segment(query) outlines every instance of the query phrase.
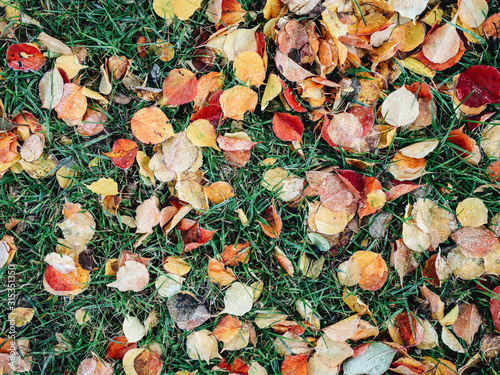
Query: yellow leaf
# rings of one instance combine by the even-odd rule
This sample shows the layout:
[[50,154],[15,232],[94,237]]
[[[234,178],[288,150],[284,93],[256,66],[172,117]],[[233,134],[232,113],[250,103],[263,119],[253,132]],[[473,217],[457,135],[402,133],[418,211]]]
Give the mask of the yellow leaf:
[[426,66],[421,62],[411,57],[405,58],[402,62],[405,68],[417,74],[432,78],[435,76],[436,72],[432,70]]
[[70,80],[77,76],[80,70],[87,67],[80,64],[77,55],[64,55],[56,58],[56,67],[64,70],[67,74]]
[[154,173],[149,167],[150,158],[143,152],[139,150],[136,156],[136,159],[140,169],[139,168],[139,173],[143,176],[149,178],[154,184],[155,180]]
[[57,171],[56,176],[58,182],[61,188],[65,189],[74,184],[73,178],[78,177],[79,175],[78,171],[71,169],[70,169],[65,166],[63,166]]
[[174,14],[181,20],[188,20],[195,12],[201,6],[202,0],[172,0]]
[[249,84],[251,86],[260,86],[264,81],[266,74],[266,69],[263,60],[257,52],[251,51],[246,51],[239,54],[236,58],[233,64],[235,76],[240,80],[245,83]]
[[114,180],[107,178],[102,178],[97,181],[89,185],[85,185],[88,189],[97,194],[104,195],[113,195],[113,196],[118,194],[118,185]]
[[211,147],[215,149],[220,151],[220,150],[216,143],[216,135],[215,130],[208,120],[200,119],[193,122],[187,127],[186,132],[187,136],[192,143],[196,146],[201,147]]
[[278,96],[282,91],[282,86],[281,81],[277,75],[271,73],[268,79],[261,102],[261,110],[265,109],[271,100]]
[[158,16],[166,19],[168,25],[170,24],[172,19],[173,19],[174,13],[173,7],[172,0],[154,0],[153,3],[153,8],[155,12]]

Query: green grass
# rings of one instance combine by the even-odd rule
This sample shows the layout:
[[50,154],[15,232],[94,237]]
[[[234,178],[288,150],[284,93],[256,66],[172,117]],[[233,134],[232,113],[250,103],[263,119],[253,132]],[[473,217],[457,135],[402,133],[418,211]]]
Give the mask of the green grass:
[[[115,139],[132,137],[129,121],[133,114],[149,104],[136,98],[126,105],[110,102],[106,131],[95,137],[82,137],[56,117],[55,113],[40,108],[37,86],[43,72],[25,73],[11,70],[2,58],[1,97],[8,115],[24,110],[31,112],[47,127],[49,139],[45,152],[56,156],[63,163],[73,163],[81,175],[70,189],[62,190],[53,175],[37,181],[25,174],[7,173],[0,181],[0,237],[7,233],[3,225],[12,217],[26,221],[28,227],[21,233],[7,232],[15,236],[18,250],[15,260],[17,305],[34,307],[35,316],[31,323],[17,331],[17,337],[29,338],[32,346],[33,374],[52,374],[75,373],[81,361],[94,352],[103,357],[110,338],[120,333],[124,316],[131,311],[142,321],[154,308],[159,314],[161,323],[140,342],[140,346],[156,340],[166,348],[163,373],[172,374],[181,370],[210,374],[215,361],[210,364],[187,360],[185,343],[188,332],[179,330],[169,316],[165,301],[155,293],[154,281],[161,270],[161,256],[179,254],[180,247],[158,229],[137,251],[140,255],[154,258],[150,271],[152,284],[141,293],[123,293],[105,286],[113,279],[104,275],[104,265],[109,258],[116,258],[122,250],[131,250],[139,235],[115,218],[105,214],[96,196],[83,186],[101,177],[113,178],[121,188],[130,187],[119,209],[120,215],[135,216],[135,209],[140,202],[155,194],[164,206],[170,196],[166,184],[148,185],[139,176],[137,164],[125,172],[115,167],[102,153],[110,150]],[[222,153],[209,149],[203,150],[207,181],[226,181],[233,186],[236,196],[200,215],[190,214],[203,228],[218,231],[209,243],[184,256],[192,266],[183,289],[191,291],[203,299],[214,316],[200,328],[213,329],[219,320],[215,315],[222,311],[224,290],[211,282],[207,275],[207,257],[222,253],[224,245],[247,241],[252,243],[251,262],[233,268],[240,281],[250,283],[262,279],[265,284],[264,294],[245,319],[253,320],[256,310],[277,307],[299,322],[300,318],[294,307],[297,299],[309,299],[325,326],[353,314],[341,300],[342,290],[333,268],[357,251],[365,248],[360,244],[368,239],[368,249],[380,253],[388,263],[392,242],[400,237],[405,205],[414,201],[413,195],[406,195],[386,205],[383,210],[395,215],[384,238],[372,239],[368,232],[368,221],[335,258],[328,258],[320,276],[314,280],[304,277],[298,269],[298,261],[302,253],[311,251],[306,242],[307,206],[289,207],[260,185],[266,168],[259,163],[269,157],[277,158],[277,164],[302,178],[307,170],[331,166],[352,169],[344,160],[345,155],[335,152],[313,132],[313,124],[301,116],[306,125],[304,140],[305,161],[273,135],[270,126],[274,108],[246,115],[244,124],[228,120],[219,132],[236,131],[242,127],[258,143],[246,168],[234,169],[224,159]],[[19,8],[41,23],[45,32],[64,41],[70,46],[85,45],[89,54],[81,84],[91,84],[106,56],[123,55],[133,60],[134,74],[143,77],[157,64],[161,71],[161,83],[171,69],[181,67],[193,56],[193,39],[196,28],[209,29],[204,11],[199,11],[187,22],[176,21],[169,27],[153,13],[150,0],[122,1],[29,1],[18,1]],[[420,182],[428,185],[427,196],[453,211],[462,199],[473,196],[483,199],[492,216],[500,212],[497,189],[487,189],[477,195],[472,192],[487,182],[484,173],[490,162],[485,156],[477,167],[462,160],[446,141],[447,132],[466,123],[454,113],[451,99],[434,90],[436,103],[434,124],[423,131],[397,133],[393,147],[356,157],[376,164],[362,172],[385,181],[392,178],[385,170],[394,150],[431,136],[440,139],[440,145],[428,158],[427,171]],[[96,219],[96,232],[88,247],[94,251],[94,269],[88,289],[73,299],[51,296],[43,290],[44,256],[53,251],[62,233],[56,224],[62,221],[62,209],[65,199],[82,204]],[[400,286],[396,272],[391,267],[387,283],[377,293],[351,288],[370,308],[382,332],[390,318],[400,312],[418,308],[419,287],[424,281],[420,268]],[[495,332],[488,306],[489,298],[476,288],[476,282],[451,278],[440,289],[432,288],[445,301],[447,313],[457,302],[474,302],[486,319],[478,335]],[[270,329],[258,330],[258,344],[236,352],[222,353],[225,358],[241,357],[249,361],[254,360],[265,366],[270,374],[279,374],[282,360],[272,345],[276,334]],[[436,75],[435,82],[439,85],[450,81],[452,76],[474,64],[498,65],[497,55],[478,44],[454,67]],[[141,35],[173,43],[176,57],[167,63],[150,58],[143,61],[137,57],[136,40]],[[269,205],[273,199],[284,223],[280,240],[273,240],[265,236],[259,226],[262,213]],[[419,354],[449,359],[459,368],[479,350],[478,336],[465,355],[454,353],[443,345],[421,353],[412,349],[411,354],[418,358]],[[164,109],[177,132],[186,128],[191,105]],[[6,269],[0,271],[0,333],[8,330],[7,312]],[[272,256],[276,244],[288,255],[297,270],[294,277],[287,276]],[[16,32],[17,41],[32,42],[42,29],[22,24]],[[252,27],[262,20],[263,1],[243,1],[244,9],[257,11],[257,19],[248,21],[245,26]],[[55,353],[56,333],[61,333],[72,347],[67,351]],[[84,325],[76,325],[74,314],[77,309],[87,309],[92,319]],[[412,72],[403,72],[396,85],[423,80]],[[213,70],[226,72],[226,88],[234,84],[230,66],[218,65]],[[497,361],[488,368],[484,363],[477,373],[493,374],[500,369]],[[234,211],[240,208],[247,214],[250,224],[244,228]],[[12,41],[1,40],[0,51],[2,57]],[[491,15],[499,10],[499,0],[491,0]],[[121,83],[116,83],[113,92],[128,93]],[[99,165],[91,170],[88,165],[93,158],[99,158]],[[151,156],[153,147],[140,144],[141,149]],[[425,251],[420,259],[421,266],[431,254]],[[123,374],[122,364],[116,364],[115,374]],[[477,141],[481,134],[476,130],[472,134]]]

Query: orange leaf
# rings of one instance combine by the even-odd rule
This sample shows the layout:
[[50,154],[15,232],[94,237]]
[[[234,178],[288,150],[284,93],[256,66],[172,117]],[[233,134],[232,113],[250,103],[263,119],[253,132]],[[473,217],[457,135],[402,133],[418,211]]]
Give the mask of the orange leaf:
[[288,113],[275,113],[272,121],[273,125],[273,130],[276,136],[280,139],[284,141],[298,141],[302,140],[302,136],[304,128],[304,126],[299,117],[292,115]]
[[163,105],[181,105],[193,101],[197,94],[197,80],[195,74],[185,69],[175,69],[170,71],[163,83]]
[[307,363],[308,355],[298,355],[294,356],[286,357],[282,364],[281,369],[281,375],[307,375]]
[[208,275],[211,280],[218,283],[222,286],[226,286],[230,284],[237,279],[236,277],[231,269],[229,268],[226,269],[223,263],[216,260],[212,258],[209,258],[208,271]]
[[233,265],[231,266],[237,265],[240,263],[247,263],[249,259],[249,255],[251,248],[250,242],[246,242],[242,244],[230,245],[224,246],[224,251],[222,255],[222,260],[225,265]]
[[114,360],[118,360],[123,359],[124,356],[128,351],[137,347],[137,343],[128,343],[127,339],[123,336],[115,336],[109,343],[107,349],[106,356]]
[[164,142],[167,139],[174,134],[172,127],[167,117],[160,108],[152,106],[154,107],[143,108],[136,113],[131,120],[131,126],[134,136],[140,141],[145,144],[156,144]]
[[263,212],[262,217],[266,220],[267,224],[260,223],[261,228],[268,237],[273,238],[278,238],[280,235],[282,226],[282,222],[280,217],[275,208],[274,204],[273,204]]
[[114,165],[119,168],[124,169],[128,169],[133,165],[135,157],[137,154],[139,147],[134,141],[126,139],[119,139],[114,142],[111,152],[103,154],[110,157]]
[[242,323],[235,317],[231,315],[226,315],[217,325],[211,334],[216,337],[218,341],[228,343],[236,337],[239,333],[242,328]]
[[55,108],[59,119],[78,120],[82,119],[85,114],[87,110],[87,99],[83,92],[83,88],[75,84],[71,83],[66,83],[63,87],[63,95],[61,100]]

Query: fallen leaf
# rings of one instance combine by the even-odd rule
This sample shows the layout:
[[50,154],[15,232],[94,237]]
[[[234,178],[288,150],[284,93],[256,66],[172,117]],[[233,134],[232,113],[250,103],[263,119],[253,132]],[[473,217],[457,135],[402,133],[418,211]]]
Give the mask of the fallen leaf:
[[131,260],[130,261],[126,261],[124,265],[119,267],[116,277],[117,278],[114,282],[107,284],[107,287],[113,287],[123,292],[128,291],[132,291],[139,292],[143,290],[149,282],[149,273],[145,265],[139,262]]
[[131,167],[137,154],[139,148],[137,144],[133,141],[128,139],[118,139],[113,143],[112,152],[103,154],[110,157],[112,161],[115,166],[121,169],[127,169]]
[[214,127],[210,123],[210,122],[204,119],[194,120],[191,124],[189,124],[186,130],[186,134],[189,139],[195,146],[202,147],[211,147],[215,149],[220,151],[220,150],[216,143],[216,138],[217,138]]
[[281,374],[286,375],[308,375],[307,368],[307,363],[308,355],[298,355],[296,356],[290,356],[286,358],[283,362],[281,366]]
[[417,100],[414,94],[403,86],[389,94],[382,104],[381,113],[385,121],[389,124],[396,126],[407,126],[413,122],[419,116],[419,108]]
[[483,322],[483,319],[477,308],[474,304],[460,304],[459,307],[459,314],[457,320],[453,324],[453,329],[457,336],[461,338],[470,346],[474,337],[478,331]]
[[89,185],[85,185],[89,190],[96,194],[108,196],[116,195],[119,194],[118,188],[118,184],[113,180],[108,178],[102,178],[97,181]]
[[216,358],[221,358],[218,352],[217,341],[215,337],[210,335],[210,331],[205,329],[198,331],[194,332],[188,335],[186,343],[187,349],[187,353],[189,357],[194,360],[198,360],[206,361],[207,365],[211,359]]
[[238,85],[224,91],[220,97],[220,103],[224,116],[236,120],[243,120],[245,112],[253,112],[255,109],[258,102],[258,96],[256,92],[246,86]]
[[477,198],[468,198],[458,203],[456,211],[457,218],[461,225],[476,228],[488,223],[488,211],[483,201]]
[[63,94],[61,99],[58,104],[54,108],[57,113],[58,118],[62,119],[73,120],[81,120],[85,114],[87,110],[87,99],[83,92],[83,88],[75,84],[71,83],[65,83],[63,87]]
[[345,375],[360,375],[364,374],[373,375],[379,375],[385,373],[389,368],[396,353],[396,351],[387,345],[377,342],[368,345],[365,351],[361,354],[344,362],[343,369]]
[[281,232],[282,226],[282,222],[280,217],[277,211],[274,204],[270,205],[262,214],[263,219],[265,220],[267,224],[259,223],[265,235],[271,238],[279,238]]
[[47,60],[42,54],[38,48],[29,44],[22,43],[18,44],[13,44],[8,47],[7,52],[7,62],[9,67],[15,70],[21,70],[24,72],[33,71],[37,71],[44,65]]
[[175,69],[170,71],[163,83],[163,96],[162,105],[172,105],[176,106],[188,103],[195,99],[197,92],[197,80],[195,74],[185,69]]
[[278,112],[274,114],[272,124],[273,122],[273,131],[278,138],[284,141],[301,141],[304,128],[302,122],[298,116],[291,115],[288,113],[282,113]]
[[251,310],[253,306],[253,291],[251,287],[244,285],[239,282],[234,282],[226,291],[224,299],[224,309],[222,313],[224,313],[238,316],[242,316]]
[[135,137],[144,144],[155,144],[162,143],[170,137],[174,135],[173,129],[167,117],[159,107],[148,107],[140,110],[131,118],[131,125],[132,131]]
[[142,323],[141,323],[137,317],[126,315],[122,326],[124,334],[128,342],[134,343],[140,341],[146,334],[146,329]]

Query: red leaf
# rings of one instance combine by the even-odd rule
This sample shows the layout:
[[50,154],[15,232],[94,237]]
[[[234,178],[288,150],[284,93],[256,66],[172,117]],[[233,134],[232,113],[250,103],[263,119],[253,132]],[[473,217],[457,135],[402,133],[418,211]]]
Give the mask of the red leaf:
[[395,325],[398,331],[402,341],[405,346],[412,346],[420,344],[423,340],[424,336],[424,329],[418,318],[415,314],[411,314],[411,316],[406,312],[405,312],[398,315],[395,319]]
[[209,231],[199,227],[199,225],[196,221],[188,219],[182,219],[177,225],[177,229],[179,229],[184,245],[183,252],[189,252],[203,245],[208,242],[216,231]]
[[415,82],[410,85],[405,85],[406,88],[410,91],[415,94],[417,94],[417,98],[423,98],[431,100],[433,99],[431,90],[429,86],[425,83],[416,81],[418,82]]
[[173,69],[168,75],[163,84],[164,105],[181,105],[193,101],[197,93],[197,80],[195,75],[187,69]]
[[211,105],[205,106],[200,108],[197,112],[192,114],[190,119],[193,122],[199,119],[203,119],[207,120],[215,127],[223,124],[224,120],[222,113],[222,109],[220,105]]
[[477,108],[487,104],[496,103],[500,103],[500,72],[495,68],[491,66],[481,65],[476,65],[470,67],[459,75],[456,88],[456,96],[460,102],[469,107]]
[[364,137],[369,134],[372,129],[375,122],[375,118],[374,113],[373,106],[369,107],[358,105],[354,105],[346,111],[352,114],[357,117],[363,126],[363,130],[362,137]]
[[494,295],[490,300],[489,307],[492,315],[492,319],[494,323],[495,327],[497,331],[500,331],[500,286],[496,286],[492,291]]
[[493,246],[499,242],[495,234],[489,230],[483,227],[476,228],[464,226],[451,234],[450,238],[460,247],[462,253],[473,259],[483,258],[493,250]]
[[22,70],[23,72],[27,72],[30,70],[34,71],[38,71],[44,64],[48,59],[41,53],[39,49],[33,46],[23,43],[10,45],[7,51],[7,59],[9,67],[15,70]]
[[[293,94],[291,89],[290,87],[286,87],[287,88],[283,91],[285,99],[290,107],[296,111],[300,113],[306,112],[306,109],[298,102]],[[282,80],[282,86],[285,88],[285,85]]]
[[108,156],[112,161],[115,166],[122,169],[126,169],[130,168],[133,164],[139,148],[137,144],[133,141],[128,139],[119,139],[114,142],[112,149],[112,152],[104,153],[104,155]]
[[340,178],[352,193],[359,198],[360,198],[364,191],[366,182],[364,176],[356,172],[348,170],[334,170]]
[[255,37],[257,46],[257,53],[261,56],[259,57],[263,57],[266,49],[265,48],[266,46],[265,37],[264,33],[260,31],[256,31],[255,33]]
[[297,355],[295,356],[286,357],[282,364],[281,369],[281,375],[307,375],[307,363],[308,355]]
[[226,370],[232,373],[243,375],[247,375],[250,368],[245,362],[238,358],[236,358],[233,362],[232,364],[228,364],[226,360],[224,358],[221,362],[220,360],[218,367],[223,370]]
[[129,350],[137,348],[137,343],[128,343],[128,340],[123,336],[115,336],[109,343],[107,349],[106,356],[114,360],[121,360]]
[[288,113],[275,113],[272,121],[273,125],[273,130],[276,136],[280,139],[284,141],[301,141],[304,127],[299,117],[292,115]]
[[500,181],[500,160],[492,163],[487,167],[487,174],[495,181]]

